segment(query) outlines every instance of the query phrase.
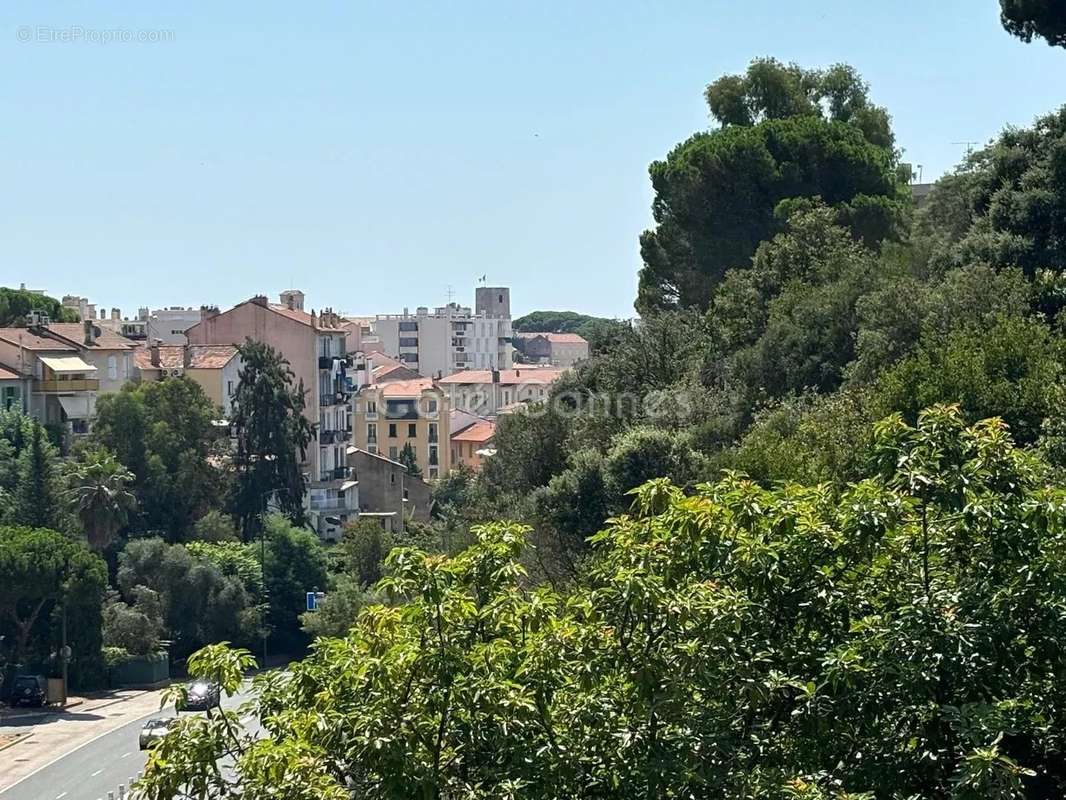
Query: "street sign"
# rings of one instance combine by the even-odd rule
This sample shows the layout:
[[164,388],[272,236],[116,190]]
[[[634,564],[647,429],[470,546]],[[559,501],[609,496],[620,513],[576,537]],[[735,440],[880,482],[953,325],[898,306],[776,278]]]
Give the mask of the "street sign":
[[321,592],[306,592],[306,607],[307,611],[314,611],[318,610],[318,607],[325,598],[325,593]]

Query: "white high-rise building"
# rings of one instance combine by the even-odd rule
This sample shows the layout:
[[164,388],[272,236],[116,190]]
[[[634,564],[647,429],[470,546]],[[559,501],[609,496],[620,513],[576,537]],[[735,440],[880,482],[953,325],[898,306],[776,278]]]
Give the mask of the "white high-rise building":
[[372,323],[373,331],[380,340],[383,352],[427,377],[445,376],[464,369],[509,369],[512,365],[512,334],[508,288],[501,287],[477,287],[475,310],[453,303],[431,310],[420,306],[412,315],[406,308],[402,314],[378,315]]

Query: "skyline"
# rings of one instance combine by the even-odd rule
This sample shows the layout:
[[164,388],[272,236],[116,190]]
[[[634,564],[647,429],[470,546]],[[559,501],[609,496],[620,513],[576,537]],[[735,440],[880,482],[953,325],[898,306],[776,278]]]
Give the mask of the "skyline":
[[[995,0],[864,8],[833,0],[782,10],[763,0],[740,7],[726,3],[544,5],[503,9],[490,3],[409,4],[399,9],[326,4],[313,17],[282,4],[234,4],[205,16],[120,3],[90,13],[73,3],[11,3],[0,12],[0,65],[19,78],[0,89],[7,125],[0,167],[9,190],[0,201],[0,232],[4,245],[0,284],[46,289],[54,296],[75,294],[133,317],[138,307],[232,305],[260,292],[272,297],[292,286],[306,291],[308,306],[359,315],[445,305],[450,284],[458,303],[471,306],[477,278],[512,288],[513,316],[542,308],[630,318],[640,260],[636,238],[651,222],[648,164],[709,123],[702,95],[705,84],[765,54],[811,67],[846,61],[870,83],[872,101],[887,106],[904,160],[921,165],[927,182],[960,161],[969,142],[984,143],[1009,124],[1025,126],[1062,103],[1055,90],[1066,76],[1066,54],[1038,42],[1023,44],[1001,29]],[[88,41],[106,31],[162,32],[157,41]],[[59,40],[80,27],[82,41]]]

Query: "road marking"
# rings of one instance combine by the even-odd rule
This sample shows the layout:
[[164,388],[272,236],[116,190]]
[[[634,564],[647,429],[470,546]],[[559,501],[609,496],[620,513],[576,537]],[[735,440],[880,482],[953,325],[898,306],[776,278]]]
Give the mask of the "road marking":
[[55,800],[60,800],[68,794],[69,793],[65,791],[60,794],[56,796]]
[[121,758],[125,758],[131,755],[131,752],[125,752],[121,757]]
[[103,769],[99,769],[91,774],[90,777],[95,777],[102,773]]

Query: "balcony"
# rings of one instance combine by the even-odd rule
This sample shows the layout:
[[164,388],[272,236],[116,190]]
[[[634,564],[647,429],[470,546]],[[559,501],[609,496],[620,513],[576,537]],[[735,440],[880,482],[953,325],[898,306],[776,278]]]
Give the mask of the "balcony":
[[60,393],[98,391],[99,387],[99,380],[95,379],[53,380],[33,380],[33,391],[39,393]]
[[340,391],[334,391],[320,395],[320,407],[325,407],[346,404],[350,398],[350,394],[345,390]]

